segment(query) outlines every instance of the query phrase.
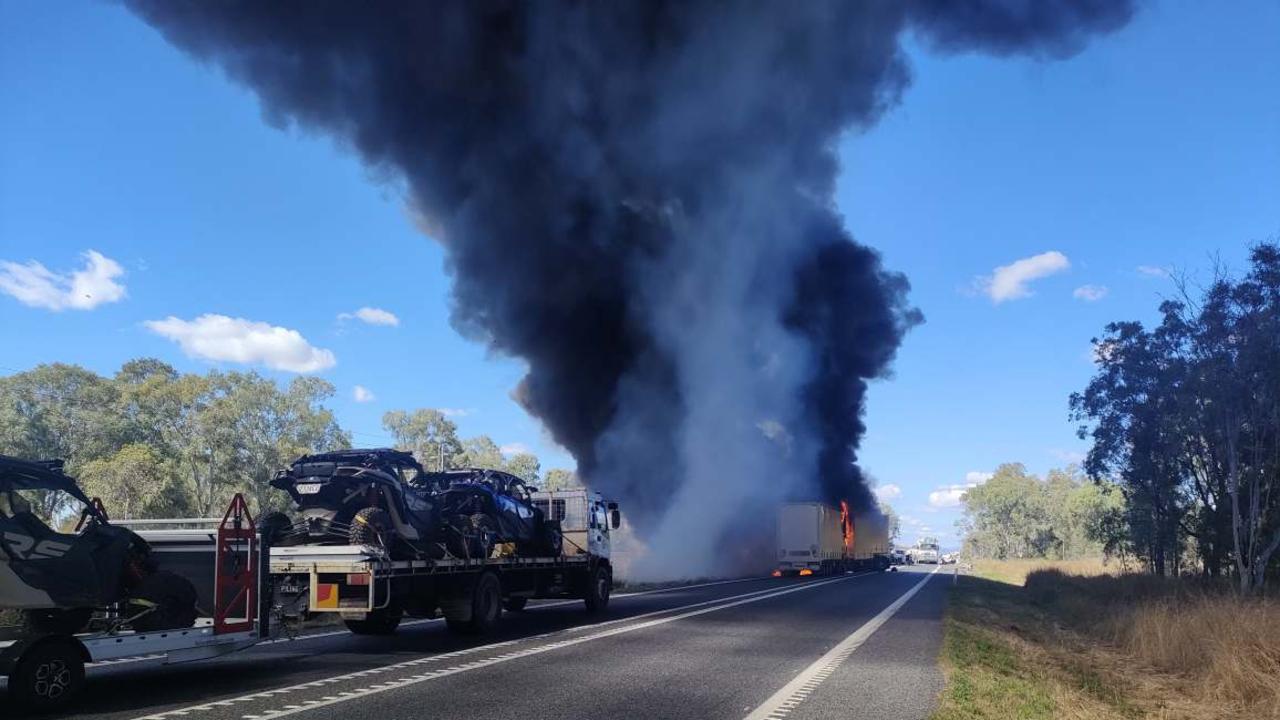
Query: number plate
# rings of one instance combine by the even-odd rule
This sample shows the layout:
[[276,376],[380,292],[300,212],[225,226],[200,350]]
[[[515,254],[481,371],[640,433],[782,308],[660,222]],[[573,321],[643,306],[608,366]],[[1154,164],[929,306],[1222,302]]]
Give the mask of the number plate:
[[295,488],[298,493],[304,495],[317,494],[320,490],[322,485],[319,483],[303,483],[295,485]]

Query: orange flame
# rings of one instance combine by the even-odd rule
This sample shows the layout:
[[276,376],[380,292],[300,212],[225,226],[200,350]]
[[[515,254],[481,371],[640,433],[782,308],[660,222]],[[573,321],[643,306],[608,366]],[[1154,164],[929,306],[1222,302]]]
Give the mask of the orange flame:
[[843,533],[843,541],[847,556],[851,555],[853,550],[854,542],[854,529],[849,507],[847,501],[843,500],[840,502],[841,512],[841,521]]

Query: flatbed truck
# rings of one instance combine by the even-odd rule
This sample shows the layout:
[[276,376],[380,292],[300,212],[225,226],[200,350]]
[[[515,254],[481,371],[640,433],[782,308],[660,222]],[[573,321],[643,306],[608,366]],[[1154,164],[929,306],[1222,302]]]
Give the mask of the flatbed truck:
[[589,613],[606,609],[612,592],[613,572],[610,556],[610,531],[619,525],[618,507],[585,490],[533,493],[534,504],[564,509],[561,518],[565,550],[560,556],[524,557],[499,551],[497,556],[481,559],[452,558],[399,560],[390,558],[382,548],[364,545],[312,545],[272,547],[269,561],[274,608],[283,618],[304,618],[327,613],[338,615],[353,633],[378,635],[394,632],[404,616],[432,618],[442,615],[451,632],[479,635],[495,628],[504,609],[514,612],[522,611],[531,598],[579,598]]

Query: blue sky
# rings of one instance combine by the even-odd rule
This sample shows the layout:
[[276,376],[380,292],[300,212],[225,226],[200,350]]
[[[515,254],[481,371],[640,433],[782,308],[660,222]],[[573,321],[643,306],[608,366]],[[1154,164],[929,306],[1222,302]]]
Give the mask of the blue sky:
[[[1113,319],[1151,319],[1158,300],[1174,290],[1168,279],[1138,268],[1204,270],[1214,257],[1241,268],[1250,242],[1280,237],[1280,4],[1264,1],[1233,4],[1229,14],[1208,3],[1148,2],[1130,26],[1064,63],[935,54],[908,42],[916,82],[877,127],[844,140],[838,203],[855,235],[912,279],[912,299],[928,317],[902,347],[893,378],[874,385],[862,458],[907,522],[906,540],[930,530],[952,538],[956,491],[1002,462],[1019,461],[1040,473],[1083,452],[1067,420],[1066,397],[1090,376],[1089,339]],[[228,320],[186,325],[206,313],[262,323],[221,328],[254,334],[270,351],[244,357],[319,373],[339,389],[332,404],[359,444],[386,444],[379,417],[387,408],[452,408],[463,435],[488,434],[501,444],[529,446],[549,468],[572,462],[509,397],[522,367],[461,339],[448,325],[448,280],[440,247],[420,234],[403,211],[400,193],[323,136],[265,125],[252,94],[177,52],[120,7],[102,3],[0,2],[0,262],[41,264],[54,274],[84,269],[89,249],[104,257],[73,292],[48,275],[28,305],[0,294],[0,372],[11,373],[48,361],[75,362],[107,374],[131,357],[157,356],[184,370],[253,368],[284,380],[290,371],[190,357],[174,338],[192,339]],[[398,326],[338,318],[364,307],[388,310]],[[357,384],[374,399],[356,402]]]

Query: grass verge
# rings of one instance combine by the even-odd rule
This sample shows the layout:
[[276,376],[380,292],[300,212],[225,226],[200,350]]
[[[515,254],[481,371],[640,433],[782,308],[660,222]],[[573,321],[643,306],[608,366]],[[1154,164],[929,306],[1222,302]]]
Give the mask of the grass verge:
[[975,720],[989,718],[1139,718],[1184,719],[1280,717],[1280,603],[1239,599],[1219,588],[1192,582],[1111,573],[1099,563],[1051,563],[980,563],[952,587],[942,657],[948,684],[932,720]]

